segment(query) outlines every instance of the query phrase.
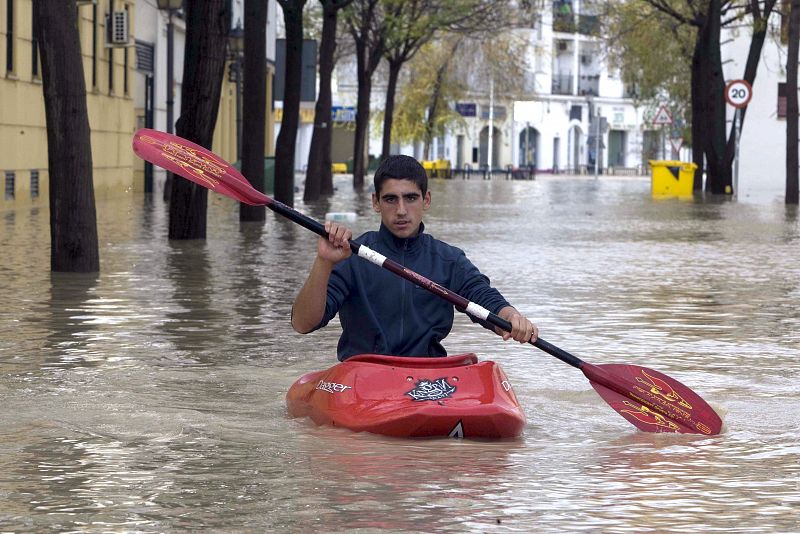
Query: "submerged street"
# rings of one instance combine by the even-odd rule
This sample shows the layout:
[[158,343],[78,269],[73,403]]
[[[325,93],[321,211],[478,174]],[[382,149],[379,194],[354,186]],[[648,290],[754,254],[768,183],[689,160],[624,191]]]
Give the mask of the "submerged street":
[[[268,211],[266,225],[240,225],[236,203],[209,193],[208,240],[170,243],[166,238],[168,209],[157,194],[98,201],[101,275],[50,274],[47,206],[0,212],[0,290],[4,296],[0,318],[0,523],[2,531],[150,531],[211,530],[359,531],[558,532],[568,531],[783,532],[799,530],[800,478],[800,214],[776,199],[748,198],[738,201],[651,199],[649,178],[542,176],[534,181],[432,180],[433,206],[425,217],[426,231],[463,249],[513,304],[537,323],[543,338],[592,363],[629,363],[661,370],[692,388],[721,413],[725,430],[717,437],[639,433],[600,399],[579,371],[532,347],[505,342],[457,314],[455,330],[443,343],[451,354],[471,352],[501,364],[528,416],[523,438],[514,441],[400,440],[324,427],[286,417],[284,395],[299,375],[336,364],[337,327],[300,337],[289,325],[291,304],[313,258],[316,236]],[[355,194],[346,178],[338,177],[336,197],[311,206],[297,199],[295,208],[320,220],[328,212],[357,212],[354,234],[378,227],[367,193]]]

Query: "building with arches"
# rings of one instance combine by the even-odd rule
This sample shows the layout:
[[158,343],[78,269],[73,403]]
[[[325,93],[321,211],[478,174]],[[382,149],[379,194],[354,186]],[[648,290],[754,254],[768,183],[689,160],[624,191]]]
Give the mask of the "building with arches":
[[526,91],[516,96],[497,95],[492,103],[485,93],[474,92],[474,101],[458,103],[457,108],[464,117],[466,126],[452,132],[451,138],[444,140],[446,152],[457,169],[466,164],[476,168],[485,168],[488,162],[488,130],[490,121],[493,128],[493,168],[521,167],[534,168],[538,172],[555,172],[584,173],[605,172],[646,173],[646,161],[659,156],[646,140],[653,137],[643,119],[644,109],[636,106],[633,95],[625,86],[617,73],[607,65],[599,34],[598,10],[584,0],[556,0],[544,8],[528,30],[521,30],[528,40]]

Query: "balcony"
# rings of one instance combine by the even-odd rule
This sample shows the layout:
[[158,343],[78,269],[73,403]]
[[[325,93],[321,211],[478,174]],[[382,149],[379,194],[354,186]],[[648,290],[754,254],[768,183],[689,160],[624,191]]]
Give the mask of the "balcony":
[[589,36],[600,36],[600,18],[596,15],[579,15],[578,20],[577,33]]
[[553,13],[553,32],[572,33],[576,33],[576,25],[574,19],[574,15],[571,13]]
[[556,0],[554,3],[553,12],[553,31],[557,32],[574,34],[576,33],[589,36],[599,36],[600,32],[600,16],[592,14],[582,14],[575,16],[570,3]]

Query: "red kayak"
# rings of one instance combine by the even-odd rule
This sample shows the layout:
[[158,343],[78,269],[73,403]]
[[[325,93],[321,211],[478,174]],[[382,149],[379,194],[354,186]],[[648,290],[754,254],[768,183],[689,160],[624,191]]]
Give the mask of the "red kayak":
[[525,424],[525,417],[508,380],[500,366],[491,361],[479,362],[475,353],[438,358],[426,358],[373,355],[357,355],[326,370],[305,374],[292,385],[287,394],[288,413],[294,417],[309,417],[318,425],[329,425],[390,436],[411,438],[426,437],[451,437],[497,439],[519,437]]

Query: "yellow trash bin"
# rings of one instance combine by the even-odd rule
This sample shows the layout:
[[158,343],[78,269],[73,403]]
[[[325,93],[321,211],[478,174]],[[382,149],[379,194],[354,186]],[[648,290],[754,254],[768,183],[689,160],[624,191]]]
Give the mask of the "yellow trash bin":
[[421,163],[429,178],[431,178],[435,176],[435,161],[431,160],[423,160]]
[[434,176],[441,178],[451,178],[451,165],[449,159],[439,159],[434,162]]
[[697,165],[693,163],[674,160],[648,160],[652,171],[651,184],[651,192],[653,197],[664,197],[668,196],[687,197],[691,197],[693,193],[694,176]]

